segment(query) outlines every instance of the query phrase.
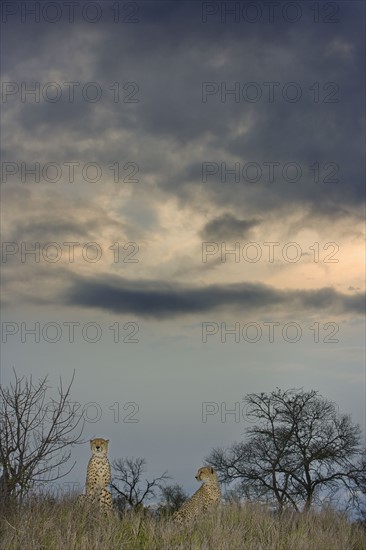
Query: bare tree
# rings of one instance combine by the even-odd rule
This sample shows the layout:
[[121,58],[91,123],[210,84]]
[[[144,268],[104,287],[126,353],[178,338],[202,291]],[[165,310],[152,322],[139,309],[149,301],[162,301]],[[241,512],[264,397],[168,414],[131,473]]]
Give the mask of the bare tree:
[[47,376],[35,383],[31,377],[19,377],[13,368],[14,376],[14,381],[7,387],[0,386],[0,494],[3,502],[22,497],[32,488],[40,482],[54,481],[68,474],[73,468],[74,464],[64,469],[71,456],[70,446],[82,442],[81,438],[84,422],[82,415],[78,415],[79,404],[70,400],[70,391],[74,378],[74,374],[67,388],[63,386],[61,378],[57,391],[58,397],[46,400],[50,387],[47,383]]
[[185,492],[181,485],[177,484],[173,484],[161,488],[161,502],[159,510],[161,515],[170,515],[172,514],[181,507],[183,503],[187,500],[188,496]]
[[352,478],[348,485],[349,491],[349,495],[348,508],[357,512],[358,519],[366,526],[366,449],[364,449],[359,458],[352,473]]
[[336,405],[320,396],[317,391],[289,390],[285,391],[277,390],[269,394],[249,394],[245,399],[248,417],[257,424],[247,430],[248,439],[243,442],[236,442],[227,449],[214,449],[206,460],[219,471],[222,481],[228,483],[237,480],[246,498],[259,498],[276,501],[281,511],[288,504],[295,509],[308,511],[317,497],[334,494],[342,486],[349,490],[355,478],[355,462],[360,452],[360,428],[353,424],[349,416],[339,414]]
[[161,489],[163,485],[169,477],[166,471],[160,476],[151,480],[143,480],[142,477],[145,471],[146,459],[138,457],[133,458],[120,458],[113,461],[112,466],[116,473],[112,480],[111,486],[116,496],[115,500],[119,508],[123,511],[127,508],[138,509],[142,507],[144,502],[156,496],[156,490]]

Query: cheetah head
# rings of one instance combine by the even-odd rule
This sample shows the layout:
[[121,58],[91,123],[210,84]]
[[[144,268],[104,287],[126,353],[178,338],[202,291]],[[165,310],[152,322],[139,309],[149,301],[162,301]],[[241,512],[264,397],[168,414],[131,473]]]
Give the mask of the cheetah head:
[[199,469],[195,477],[198,481],[202,481],[205,483],[218,479],[215,470],[210,466],[206,466]]
[[108,451],[108,447],[109,441],[101,438],[97,438],[95,439],[91,439],[90,442],[92,453],[93,455],[102,456],[106,456]]

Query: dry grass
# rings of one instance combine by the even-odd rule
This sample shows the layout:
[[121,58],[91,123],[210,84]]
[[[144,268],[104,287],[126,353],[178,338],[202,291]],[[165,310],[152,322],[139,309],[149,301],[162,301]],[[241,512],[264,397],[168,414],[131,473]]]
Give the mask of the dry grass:
[[59,502],[46,501],[40,502],[35,501],[20,509],[7,510],[2,516],[0,522],[0,546],[1,550],[159,550],[354,550],[364,550],[366,546],[366,530],[359,525],[352,524],[342,515],[329,510],[305,515],[285,514],[281,517],[275,516],[259,505],[249,504],[241,508],[235,505],[225,506],[210,516],[189,527],[179,529],[168,519],[158,519],[135,514],[122,519],[117,516],[106,517],[91,509],[80,509],[74,501],[64,499]]

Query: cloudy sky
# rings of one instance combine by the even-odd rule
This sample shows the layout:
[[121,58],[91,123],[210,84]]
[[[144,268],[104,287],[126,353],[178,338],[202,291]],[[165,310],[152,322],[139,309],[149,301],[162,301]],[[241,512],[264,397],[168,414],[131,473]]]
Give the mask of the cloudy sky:
[[[72,398],[80,403],[86,419],[85,437],[110,438],[110,457],[145,456],[151,476],[167,470],[188,492],[195,489],[194,473],[214,446],[225,446],[242,437],[247,426],[241,400],[246,393],[292,388],[316,389],[365,427],[364,308],[364,75],[365,3],[356,1],[325,2],[93,2],[5,2],[3,14],[2,267],[2,384],[9,383],[13,366],[19,374],[45,376],[54,387],[60,376],[66,383],[76,370]],[[67,480],[82,484],[89,451],[86,444],[72,451],[77,464]]]

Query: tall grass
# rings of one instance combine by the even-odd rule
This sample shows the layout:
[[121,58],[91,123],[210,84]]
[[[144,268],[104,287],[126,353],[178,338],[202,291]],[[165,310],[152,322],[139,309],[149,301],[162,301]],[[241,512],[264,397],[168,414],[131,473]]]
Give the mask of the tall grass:
[[0,522],[0,550],[186,550],[364,550],[366,546],[366,530],[360,525],[352,524],[345,516],[331,510],[324,510],[318,513],[312,512],[306,515],[290,513],[275,516],[262,506],[250,504],[240,507],[235,504],[224,506],[192,525],[182,528],[175,526],[170,519],[160,519],[139,514],[131,514],[122,518],[117,515],[105,516],[97,510],[89,508],[80,508],[74,500],[65,499],[55,502],[49,499],[31,501],[27,505],[15,507],[2,512]]

